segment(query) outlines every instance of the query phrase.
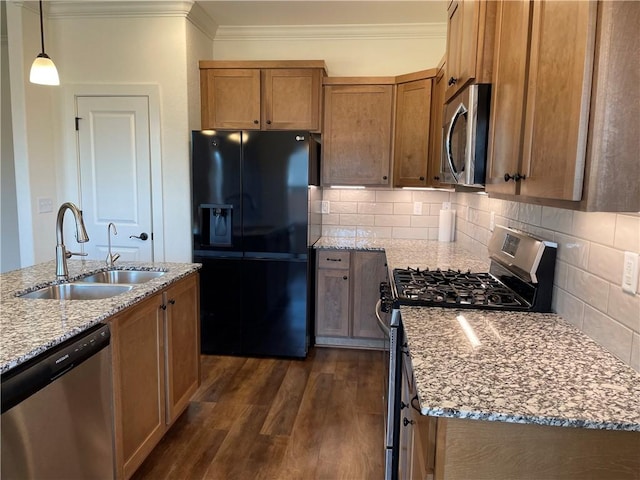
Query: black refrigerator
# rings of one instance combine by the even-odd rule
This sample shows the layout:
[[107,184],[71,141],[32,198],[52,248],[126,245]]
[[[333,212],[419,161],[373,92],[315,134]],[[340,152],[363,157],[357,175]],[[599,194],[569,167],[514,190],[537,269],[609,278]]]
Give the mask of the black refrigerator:
[[322,193],[312,184],[317,183],[319,145],[308,132],[194,131],[192,135],[192,196],[193,260],[203,265],[200,275],[201,353],[256,356],[306,357],[310,337],[310,324],[313,310],[314,270],[313,251],[310,247],[320,237],[320,225],[315,225],[312,207]]

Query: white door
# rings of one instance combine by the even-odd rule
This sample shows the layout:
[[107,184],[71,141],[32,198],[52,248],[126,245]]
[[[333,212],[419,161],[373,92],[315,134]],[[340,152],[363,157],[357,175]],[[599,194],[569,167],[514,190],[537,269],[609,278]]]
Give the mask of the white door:
[[90,241],[83,245],[89,259],[103,260],[107,257],[108,235],[107,231],[110,221],[116,225],[117,235],[111,235],[111,252],[120,254],[120,261],[153,261],[153,252],[149,110],[148,96],[107,97],[79,96],[77,100],[78,134],[81,201],[83,216]]

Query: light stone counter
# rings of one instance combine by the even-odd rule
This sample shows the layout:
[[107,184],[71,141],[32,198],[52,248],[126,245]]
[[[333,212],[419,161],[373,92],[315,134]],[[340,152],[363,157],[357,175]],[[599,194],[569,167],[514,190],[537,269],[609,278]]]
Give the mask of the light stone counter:
[[[415,307],[401,306],[401,315],[406,334],[422,415],[602,429],[640,431],[640,374],[622,362],[558,315],[523,312],[495,312],[482,310]],[[364,239],[323,237],[316,243],[315,248],[326,248],[386,251],[388,269],[410,267],[447,268],[487,272],[490,262],[486,251],[470,251],[456,244],[431,241]],[[456,318],[460,314],[465,316],[481,343],[477,348],[472,346]]]
[[[33,357],[153,294],[160,291],[176,281],[200,269],[201,264],[183,263],[153,263],[127,262],[117,263],[115,268],[124,270],[129,269],[158,270],[165,271],[164,275],[141,284],[134,285],[130,291],[109,298],[97,300],[58,300],[18,298],[15,294],[22,294],[51,284],[63,282],[56,281],[55,270],[55,260],[30,267],[5,273],[0,276],[0,373],[3,373]],[[102,261],[68,260],[69,280],[73,281],[90,273],[107,270],[106,264]]]

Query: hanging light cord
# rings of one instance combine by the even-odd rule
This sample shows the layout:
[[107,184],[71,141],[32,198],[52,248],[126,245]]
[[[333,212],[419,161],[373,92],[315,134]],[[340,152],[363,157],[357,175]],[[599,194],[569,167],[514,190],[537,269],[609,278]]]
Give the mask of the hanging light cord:
[[39,0],[40,18],[41,41],[41,49],[42,53],[45,53],[45,48],[43,23],[43,19],[42,0]]

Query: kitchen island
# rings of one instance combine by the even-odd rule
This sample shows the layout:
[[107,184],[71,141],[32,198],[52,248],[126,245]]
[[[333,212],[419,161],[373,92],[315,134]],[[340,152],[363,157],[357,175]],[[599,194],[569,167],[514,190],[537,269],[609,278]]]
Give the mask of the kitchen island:
[[[412,408],[403,411],[404,428],[414,429],[408,449],[413,449],[412,469],[423,470],[437,478],[640,478],[640,375],[557,314],[407,306],[401,306],[400,311],[407,341],[405,363],[408,367]],[[453,243],[402,240],[334,239],[324,236],[316,246],[320,248],[382,250],[386,253],[388,269],[412,267],[488,271],[489,259]],[[476,339],[470,340],[457,317],[463,317]]]
[[[122,270],[137,270],[164,271],[163,275],[147,282],[135,285],[130,291],[109,298],[88,301],[84,300],[61,301],[21,298],[17,296],[52,284],[63,283],[56,279],[56,269],[55,260],[33,266],[0,274],[0,373],[4,373],[50,348],[55,346],[98,323],[160,291],[174,282],[199,270],[199,264],[185,263],[158,263],[124,262],[118,263],[116,268]],[[109,270],[103,261],[68,260],[69,281],[73,282],[92,273]]]

